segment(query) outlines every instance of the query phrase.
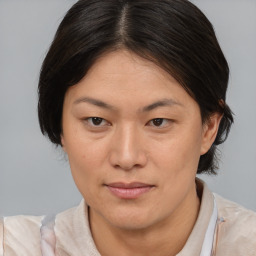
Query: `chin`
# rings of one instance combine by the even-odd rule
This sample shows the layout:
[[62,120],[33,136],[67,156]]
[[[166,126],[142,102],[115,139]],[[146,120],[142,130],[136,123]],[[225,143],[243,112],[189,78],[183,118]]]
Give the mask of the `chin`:
[[130,220],[125,220],[112,223],[112,225],[119,229],[130,231],[136,231],[148,229],[153,224],[150,221],[146,220],[139,220],[134,219]]
[[126,211],[117,211],[107,218],[109,223],[113,226],[120,229],[133,231],[146,229],[158,222],[157,221],[154,217],[151,212],[143,212],[138,210],[134,211],[130,211],[126,209]]

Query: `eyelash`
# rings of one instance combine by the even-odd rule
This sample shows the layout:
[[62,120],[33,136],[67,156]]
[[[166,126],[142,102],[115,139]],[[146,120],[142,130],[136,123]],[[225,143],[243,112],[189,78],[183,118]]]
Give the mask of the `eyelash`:
[[[110,126],[110,123],[106,120],[100,117],[88,117],[90,118],[86,118],[85,120],[88,124],[89,125],[93,127],[99,127]],[[164,128],[169,125],[169,124],[172,120],[164,118],[153,118],[155,119],[151,119],[146,125],[147,125],[159,128]],[[102,126],[102,122],[104,123]],[[96,125],[95,123],[96,121]],[[98,121],[98,125],[97,123]],[[155,121],[155,125],[154,123]],[[159,124],[156,124],[157,123]]]
[[[95,127],[109,126],[110,125],[109,122],[102,118],[98,117],[88,117],[90,118],[86,118],[85,120],[90,126]],[[92,122],[94,122],[95,120],[96,122],[99,121],[100,123],[98,125]],[[105,125],[101,125],[103,121],[105,123],[106,123]]]
[[[170,119],[162,118],[155,118],[151,120],[146,124],[154,123],[155,122],[159,122],[160,120],[160,125],[151,125],[158,128],[164,128],[169,125],[169,124],[171,121]],[[164,125],[161,124],[165,123],[164,124]]]

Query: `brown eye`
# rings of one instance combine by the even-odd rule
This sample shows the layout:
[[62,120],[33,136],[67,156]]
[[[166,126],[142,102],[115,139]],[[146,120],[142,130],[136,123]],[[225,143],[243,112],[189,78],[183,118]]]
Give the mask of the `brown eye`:
[[108,123],[105,119],[98,117],[91,117],[86,119],[87,123],[91,126],[95,126],[93,127],[100,126],[98,127],[103,126],[109,125],[108,124]]
[[93,117],[92,116],[91,121],[93,124],[93,125],[97,126],[101,124],[103,120],[102,118],[97,117]]
[[155,126],[161,126],[163,124],[164,120],[163,118],[157,118],[152,120],[152,124]]
[[164,128],[169,126],[171,122],[171,120],[164,118],[155,118],[151,120],[148,123],[149,126],[160,128]]

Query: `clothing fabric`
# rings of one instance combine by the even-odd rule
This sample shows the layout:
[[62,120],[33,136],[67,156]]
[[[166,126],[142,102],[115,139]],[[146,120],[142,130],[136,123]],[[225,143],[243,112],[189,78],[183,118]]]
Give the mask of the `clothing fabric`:
[[[88,214],[88,207],[83,199],[79,206],[68,210],[57,215],[56,217],[49,219],[44,216],[37,217],[33,216],[24,216],[6,217],[0,220],[0,256],[94,256],[101,256],[94,243],[90,229]],[[210,224],[213,219],[214,207],[214,202],[216,202],[217,216],[215,220],[212,241],[212,249],[211,256],[256,256],[256,213],[236,204],[210,192],[206,184],[197,179],[198,194],[201,199],[201,204],[198,218],[190,235],[183,249],[177,256],[200,256],[202,252],[202,248],[207,236]]]

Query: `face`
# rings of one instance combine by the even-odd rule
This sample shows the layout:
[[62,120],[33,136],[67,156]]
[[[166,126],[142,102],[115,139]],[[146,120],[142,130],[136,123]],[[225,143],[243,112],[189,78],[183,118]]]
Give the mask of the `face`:
[[202,126],[199,106],[187,93],[175,79],[154,64],[127,51],[122,50],[109,53],[99,59],[79,83],[69,88],[65,96],[63,111],[63,124],[62,145],[68,156],[73,176],[77,186],[90,208],[90,212],[110,225],[121,228],[131,229],[136,228],[146,228],[172,217],[182,209],[190,210],[190,205],[196,193],[195,186],[195,177],[200,156],[208,150],[216,134],[217,121]]

